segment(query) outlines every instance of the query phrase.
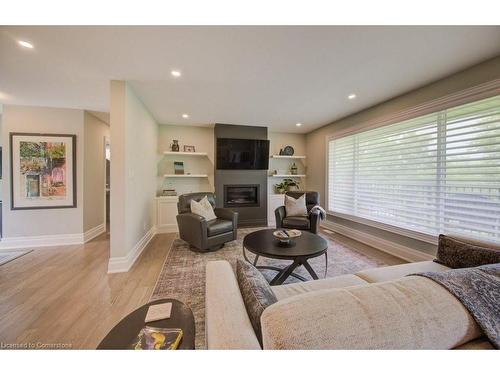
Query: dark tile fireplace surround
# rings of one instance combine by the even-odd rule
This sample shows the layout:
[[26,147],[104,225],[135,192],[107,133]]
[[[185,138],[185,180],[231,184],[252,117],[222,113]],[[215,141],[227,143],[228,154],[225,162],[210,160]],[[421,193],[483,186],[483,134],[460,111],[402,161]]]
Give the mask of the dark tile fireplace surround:
[[[267,170],[219,170],[215,169],[215,183],[216,203],[218,207],[227,207],[239,213],[239,226],[267,226]],[[267,127],[261,127],[221,124],[215,124],[215,139],[214,147],[216,147],[216,138],[263,139],[267,139]]]

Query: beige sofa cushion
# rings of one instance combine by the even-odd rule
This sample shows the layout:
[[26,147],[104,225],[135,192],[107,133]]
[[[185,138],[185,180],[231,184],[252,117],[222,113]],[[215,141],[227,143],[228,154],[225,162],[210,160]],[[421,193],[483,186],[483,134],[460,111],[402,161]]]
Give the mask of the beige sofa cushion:
[[461,303],[445,289],[436,283],[424,277],[410,276],[395,281],[319,291],[299,295],[279,301],[266,309],[261,318],[264,349],[448,349],[456,347],[482,336],[481,330]]
[[377,268],[369,269],[358,272],[355,275],[370,283],[382,282],[386,281],[395,280],[413,273],[437,271],[447,270],[450,268],[432,261],[422,261],[424,262],[407,263],[399,265]]
[[488,340],[484,337],[475,340],[473,340],[454,349],[461,350],[493,350],[495,349]]
[[308,281],[271,287],[278,300],[280,300],[300,294],[308,292],[334,288],[342,288],[352,286],[368,284],[366,281],[352,274],[344,275],[331,278]]
[[212,261],[207,263],[206,270],[206,296],[205,300],[206,310],[205,314],[207,349],[261,349],[260,345],[254,331],[246,310],[238,285],[235,275],[231,266],[227,261]]

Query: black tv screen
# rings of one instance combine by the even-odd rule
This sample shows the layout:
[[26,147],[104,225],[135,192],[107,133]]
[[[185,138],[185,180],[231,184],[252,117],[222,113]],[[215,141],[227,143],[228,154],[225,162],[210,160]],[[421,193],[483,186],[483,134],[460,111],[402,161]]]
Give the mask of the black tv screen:
[[251,170],[261,170],[268,169],[269,161],[269,140],[263,140],[235,139],[221,138],[217,138],[217,169],[228,169]]

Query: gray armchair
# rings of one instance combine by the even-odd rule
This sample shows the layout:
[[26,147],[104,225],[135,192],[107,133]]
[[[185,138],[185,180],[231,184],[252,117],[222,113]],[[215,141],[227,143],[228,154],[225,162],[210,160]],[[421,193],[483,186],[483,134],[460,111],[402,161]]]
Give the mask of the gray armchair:
[[308,213],[308,216],[286,216],[285,206],[280,206],[275,211],[276,227],[279,228],[306,230],[312,233],[317,234],[319,230],[320,216],[318,212],[312,213],[311,210],[315,205],[319,205],[320,197],[318,192],[310,191],[292,191],[285,194],[296,199],[306,193],[306,205]]
[[[237,239],[237,229],[238,213],[225,208],[215,208],[215,197],[213,193],[209,192],[201,192],[199,193],[192,193],[179,196],[177,221],[178,225],[180,238],[187,242],[194,247],[201,251],[207,251],[216,250],[224,246],[224,243]],[[204,218],[191,212],[190,207],[191,200],[199,201],[205,197],[206,195],[214,210],[217,219],[208,221]]]

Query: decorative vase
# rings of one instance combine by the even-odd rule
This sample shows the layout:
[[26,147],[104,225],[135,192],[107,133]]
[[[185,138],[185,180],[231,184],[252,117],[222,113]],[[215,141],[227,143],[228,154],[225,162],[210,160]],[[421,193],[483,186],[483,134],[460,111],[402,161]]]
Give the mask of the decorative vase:
[[298,169],[295,163],[293,163],[290,169],[292,175],[296,175],[298,170]]
[[173,152],[179,152],[179,147],[178,140],[173,140],[173,143],[170,145],[172,153]]

